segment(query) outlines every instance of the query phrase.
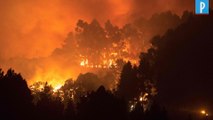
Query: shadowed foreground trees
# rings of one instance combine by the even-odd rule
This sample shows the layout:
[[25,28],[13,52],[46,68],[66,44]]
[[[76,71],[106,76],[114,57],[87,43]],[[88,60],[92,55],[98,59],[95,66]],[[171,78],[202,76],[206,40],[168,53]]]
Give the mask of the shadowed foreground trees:
[[9,69],[5,75],[4,75],[3,71],[0,70],[0,119],[6,118],[4,119],[26,120],[31,119],[31,117],[33,113],[33,108],[31,92],[27,85],[26,81],[23,79],[21,75],[16,73],[11,69],[10,70]]
[[[174,30],[170,30],[163,36],[154,37],[152,41],[152,46],[147,53],[142,53],[140,57],[140,65],[137,67],[133,67],[129,61],[125,66],[122,71],[119,84],[118,89],[115,93],[108,91],[103,87],[95,86],[91,83],[92,88],[89,87],[81,82],[89,80],[96,81],[98,80],[96,76],[92,74],[81,75],[79,85],[88,87],[90,91],[93,87],[98,88],[96,91],[85,92],[85,94],[79,97],[77,103],[73,102],[69,97],[61,97],[59,92],[53,92],[52,87],[45,83],[44,89],[38,92],[36,97],[37,101],[33,104],[33,96],[25,81],[20,74],[15,73],[11,68],[5,75],[1,69],[0,72],[0,119],[13,120],[59,120],[63,119],[68,120],[166,120],[168,119],[166,110],[159,105],[156,99],[152,98],[148,107],[146,107],[139,102],[137,102],[133,110],[127,109],[130,107],[128,101],[137,97],[143,92],[146,92],[154,97],[156,84],[158,85],[159,94],[158,98],[165,104],[171,108],[176,109],[180,106],[186,107],[196,103],[201,104],[203,103],[212,106],[211,101],[213,101],[211,94],[212,88],[212,72],[213,64],[212,53],[213,17],[212,13],[207,16],[193,16],[185,23],[181,25]],[[72,86],[73,82],[69,82],[70,86]],[[68,88],[70,87],[65,85],[63,88]],[[180,120],[181,118],[174,118]]]
[[102,86],[95,92],[93,92],[89,94],[85,97],[82,97],[79,104],[78,105],[78,114],[79,120],[87,120],[85,119],[92,120],[127,120],[127,116],[128,110],[126,105],[124,101],[116,97],[110,92],[105,90],[106,89]]
[[[158,100],[165,105],[168,110],[172,113],[172,119],[176,119],[179,120],[185,118],[190,114],[199,114],[198,112],[194,113],[194,111],[199,111],[199,109],[203,107],[209,109],[209,111],[213,111],[213,106],[212,102],[213,100],[212,93],[213,89],[212,84],[213,76],[213,40],[212,42],[213,36],[213,15],[211,9],[210,15],[204,16],[197,16],[190,13],[185,13],[183,17],[185,22],[173,30],[168,30],[165,35],[161,36],[156,36],[152,39],[151,44],[151,48],[145,53],[141,53],[140,59],[140,63],[134,75],[130,74],[133,68],[130,63],[125,64],[121,75],[120,82],[118,88],[118,92],[122,95],[129,99],[133,97],[128,94],[128,89],[132,90],[136,89],[138,85],[137,82],[144,84],[145,91],[150,94],[155,94],[153,87],[157,86],[158,92]],[[188,117],[190,119],[192,117]]]
[[57,92],[53,93],[53,88],[46,83],[43,89],[37,93],[37,98],[36,96],[37,101],[33,104],[33,97],[30,90],[27,85],[25,80],[21,76],[21,75],[16,73],[10,69],[5,75],[0,70],[0,102],[1,108],[0,106],[1,119],[12,120],[72,120],[137,120],[137,118],[143,118],[143,120],[153,120],[151,116],[153,115],[160,116],[164,116],[159,108],[157,108],[157,113],[156,111],[152,112],[152,106],[151,109],[145,112],[143,110],[143,106],[139,105],[133,112],[129,112],[128,104],[122,99],[115,95],[111,91],[105,90],[104,86],[100,86],[96,91],[89,92],[85,95],[80,97],[80,99],[77,104],[72,101],[72,99],[67,100],[63,101],[61,97],[57,95]]
[[36,110],[36,115],[37,119],[52,120],[58,120],[64,117],[61,115],[63,114],[63,110],[64,106],[62,102],[61,103],[61,98],[57,96],[56,97],[52,96],[52,93],[51,86],[49,86],[48,87],[47,82],[44,87],[43,93],[42,91],[40,94],[40,99],[37,103],[35,108]]
[[[213,15],[211,10],[210,15],[204,16],[194,16],[190,17],[188,21],[178,27],[174,30],[170,30],[164,35],[160,37],[155,37],[152,41],[152,48],[156,57],[156,65],[154,66],[156,73],[156,77],[158,81],[159,97],[161,98],[161,102],[164,102],[168,107],[171,106],[174,108],[174,106],[193,109],[191,108],[195,107],[201,107],[200,104],[203,107],[206,107],[212,110],[213,106],[212,102],[213,98],[211,94],[213,90],[212,84],[213,76],[213,42]],[[153,54],[150,51],[149,54]]]
[[137,71],[136,67],[133,67],[129,61],[127,64],[125,64],[121,73],[120,79],[121,79],[118,85],[118,89],[117,92],[119,96],[123,97],[128,101],[134,99],[136,97],[138,97],[141,91],[138,89],[140,88],[142,89],[144,87],[139,86],[140,84],[139,85],[140,80],[139,82],[137,75]]

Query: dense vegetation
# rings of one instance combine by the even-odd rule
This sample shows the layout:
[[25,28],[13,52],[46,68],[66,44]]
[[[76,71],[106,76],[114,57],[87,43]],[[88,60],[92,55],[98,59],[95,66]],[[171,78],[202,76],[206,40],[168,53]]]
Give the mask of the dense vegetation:
[[[167,113],[172,112],[178,107],[184,107],[203,102],[207,103],[211,108],[212,106],[211,101],[213,101],[209,91],[213,91],[211,86],[213,67],[212,61],[213,51],[212,47],[213,43],[212,39],[213,31],[213,14],[206,16],[195,16],[191,14],[188,14],[187,21],[173,30],[169,30],[162,36],[157,36],[152,39],[151,44],[151,48],[145,53],[141,53],[140,58],[139,66],[134,66],[129,62],[124,65],[121,73],[119,82],[116,90],[111,91],[107,90],[102,86],[92,86],[91,82],[96,82],[97,80],[96,76],[92,73],[88,73],[80,76],[76,82],[72,82],[72,80],[68,80],[61,89],[63,94],[59,91],[53,91],[53,88],[47,83],[44,84],[43,89],[36,91],[29,89],[26,82],[21,75],[16,73],[11,69],[5,73],[0,69],[0,119],[27,120],[83,120],[160,120],[175,119],[169,117]],[[139,96],[144,94],[147,93],[147,95],[148,103],[142,103],[147,101],[137,100]],[[132,106],[129,102],[137,99],[132,110]],[[74,89],[75,97],[71,96],[71,89]],[[180,114],[176,110],[174,114]],[[187,118],[192,120],[192,117]],[[90,82],[87,83],[88,78]],[[162,105],[167,107],[165,109]],[[191,114],[189,112],[184,114]],[[95,90],[91,88],[97,88]],[[182,119],[177,117],[176,119]]]

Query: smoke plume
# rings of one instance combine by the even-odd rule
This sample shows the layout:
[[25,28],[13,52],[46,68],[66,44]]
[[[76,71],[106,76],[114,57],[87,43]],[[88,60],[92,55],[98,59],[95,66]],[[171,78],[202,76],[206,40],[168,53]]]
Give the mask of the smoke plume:
[[[75,62],[71,61],[71,57],[63,56],[55,56],[55,50],[58,49],[63,48],[69,32],[74,31],[77,22],[80,18],[86,21],[91,21],[95,19],[99,21],[102,26],[108,19],[120,27],[140,17],[148,18],[152,16],[152,14],[165,11],[170,10],[174,13],[181,15],[184,10],[189,10],[193,12],[194,0],[154,0],[150,1],[144,0],[76,0],[6,0],[0,0],[0,68],[7,69],[11,67],[15,69],[16,71],[21,72],[26,79],[40,79],[49,71],[48,79],[64,79],[70,76],[74,76],[82,71],[74,69],[76,68]],[[54,78],[51,78],[51,75],[55,75],[56,73],[60,74]],[[69,48],[70,54],[75,50]],[[61,76],[66,76],[62,78]]]

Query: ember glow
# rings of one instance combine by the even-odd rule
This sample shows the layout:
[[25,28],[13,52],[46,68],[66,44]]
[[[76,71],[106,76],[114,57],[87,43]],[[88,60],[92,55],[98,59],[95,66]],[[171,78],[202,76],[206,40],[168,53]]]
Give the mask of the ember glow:
[[57,92],[62,86],[62,84],[59,84],[55,86],[53,90],[55,92]]
[[53,69],[48,69],[47,73],[46,71],[37,71],[37,72],[34,77],[33,77],[31,81],[32,81],[30,85],[34,83],[35,82],[44,81],[42,82],[47,82],[52,85],[52,87],[56,88],[56,89],[63,85],[65,80],[69,79],[71,75],[72,74],[64,73],[63,73],[52,68]]
[[[15,20],[22,27],[20,27],[14,23],[13,27],[21,28],[15,37],[13,35],[12,38],[7,36],[10,31],[5,31],[2,40],[11,40],[15,43],[21,39],[21,43],[9,45],[6,41],[5,45],[17,49],[17,51],[10,51],[13,49],[9,48],[0,55],[0,60],[3,64],[3,69],[11,67],[22,73],[24,77],[28,80],[28,84],[33,92],[42,92],[45,88],[45,85],[50,85],[54,94],[59,94],[63,100],[65,92],[60,89],[65,85],[65,81],[70,79],[77,80],[80,74],[89,72],[97,74],[97,78],[103,82],[99,85],[103,85],[108,89],[112,90],[116,88],[120,78],[120,75],[123,65],[129,61],[135,66],[138,66],[139,62],[139,56],[141,52],[145,52],[150,46],[149,41],[155,34],[161,34],[167,30],[167,27],[164,31],[160,30],[160,33],[156,33],[152,31],[153,27],[149,25],[152,20],[149,21],[149,17],[160,9],[164,10],[159,6],[155,11],[151,11],[149,15],[143,16],[147,23],[141,23],[143,24],[147,24],[148,28],[138,27],[135,21],[141,16],[136,16],[142,7],[137,6],[138,1],[125,1],[120,0],[116,2],[112,0],[99,2],[98,0],[91,2],[84,1],[78,2],[74,0],[71,3],[65,0],[60,1],[53,1],[52,5],[50,5],[45,2],[30,2],[25,4],[21,3],[15,4],[8,2],[9,5],[12,4],[11,16],[13,12],[18,15],[20,14],[22,17]],[[134,109],[137,103],[143,104],[144,110],[148,109],[149,103],[149,93],[142,93],[129,103],[130,111]],[[75,93],[79,86],[68,89],[68,91],[70,98],[75,99]],[[22,12],[27,11],[24,6],[33,6],[31,5],[36,4],[31,13],[24,13]],[[22,18],[25,14],[28,21],[31,21],[28,26],[21,22],[26,20]],[[94,10],[89,5],[95,5]],[[35,42],[30,42],[27,40],[32,40]],[[166,26],[169,28],[174,26]],[[16,9],[21,10],[16,12]],[[151,31],[146,32],[147,29]],[[37,19],[31,19],[35,17]],[[9,51],[12,54],[8,54]],[[23,61],[25,62],[23,66]]]
[[114,117],[118,120],[151,119],[170,119],[170,115],[176,119],[189,115],[189,120],[195,119],[191,117],[198,117],[204,119],[211,119],[212,115],[212,97],[209,91],[212,91],[212,69],[211,48],[213,12],[213,2],[209,3],[209,14],[204,16],[198,15],[194,12],[194,0],[50,0],[0,0],[0,97],[5,98],[0,100],[0,111],[4,113],[11,113],[11,116],[5,117],[24,117],[29,118],[34,115],[36,119],[73,119],[83,120],[95,117],[100,119],[104,118],[110,120]]
[[210,115],[205,111],[207,110],[201,110],[200,113],[205,116],[208,117]]
[[[136,58],[129,58],[121,56],[118,50],[112,49],[105,52],[101,51],[103,54],[100,62],[94,63],[95,60],[91,59],[86,56],[80,59],[68,69],[78,69],[74,76],[69,75],[65,75],[67,77],[58,77],[65,74],[60,74],[69,71],[60,69],[60,73],[54,73],[52,71],[59,68],[48,68],[49,61],[43,61],[43,58],[51,58],[53,53],[57,48],[62,48],[65,40],[69,32],[73,32],[76,26],[76,22],[80,19],[83,19],[89,22],[96,18],[102,26],[108,19],[112,21],[112,23],[121,27],[138,17],[137,14],[145,10],[142,9],[148,9],[147,6],[152,3],[134,0],[116,0],[118,1],[110,0],[105,1],[95,0],[91,1],[85,0],[80,1],[78,0],[69,0],[71,1],[63,0],[60,1],[56,0],[52,0],[51,4],[47,1],[40,0],[34,1],[27,1],[1,0],[0,3],[0,24],[1,28],[0,37],[1,42],[0,47],[0,61],[1,65],[0,67],[6,70],[11,67],[22,74],[28,81],[39,81],[37,80],[47,81],[55,79],[59,79],[58,81],[72,77],[76,77],[80,72],[82,68],[76,66],[80,64],[81,66],[90,67],[108,68],[116,64],[115,62],[117,58],[122,58],[126,61],[131,60],[135,63],[137,62]],[[190,2],[184,2],[184,9],[181,11],[179,6],[182,6],[181,2],[176,1],[170,2],[168,7],[164,8],[166,2],[156,2],[159,4],[154,4],[156,9],[152,10],[145,14],[140,14],[144,17],[147,18],[156,12],[170,10],[169,6],[174,9],[175,8],[179,8],[175,12],[179,14],[184,10],[192,8]],[[128,43],[125,48],[122,48],[122,52],[128,52],[132,51]],[[116,48],[117,44],[112,42],[111,48]],[[61,66],[59,62],[51,66]],[[71,51],[75,48],[71,47],[68,51]],[[47,69],[51,71],[50,73],[45,72]],[[136,55],[139,50],[135,53],[130,53]],[[26,61],[24,66],[22,61]],[[104,54],[106,54],[106,58],[104,58]],[[67,56],[62,59],[67,59]],[[55,76],[50,77],[51,74]],[[88,59],[88,65],[86,65]],[[44,64],[46,65],[39,65]]]
[[[160,4],[155,11],[151,11],[149,15],[136,16],[142,7],[137,7],[138,1],[128,1],[119,0],[115,2],[114,0],[104,1],[95,0],[90,2],[84,0],[80,2],[73,0],[70,2],[65,0],[59,1],[53,1],[51,5],[46,2],[39,1],[35,2],[19,3],[20,2],[14,3],[10,1],[3,4],[8,4],[9,14],[2,23],[7,23],[7,19],[12,23],[11,28],[3,27],[5,30],[3,35],[0,31],[0,40],[8,40],[2,42],[0,49],[5,48],[2,46],[7,46],[7,50],[0,50],[0,63],[2,63],[2,68],[7,70],[10,66],[22,74],[27,80],[28,84],[32,91],[44,91],[46,82],[53,88],[52,93],[60,93],[61,98],[63,98],[64,91],[60,91],[66,80],[71,79],[76,80],[80,74],[89,72],[97,74],[98,79],[101,79],[102,85],[111,90],[116,89],[117,85],[123,65],[129,61],[134,65],[138,66],[140,53],[146,51],[150,46],[149,40],[156,34],[161,34],[169,28],[174,26],[168,26],[163,32],[159,26],[160,33],[152,32],[153,26],[148,26],[152,20],[149,21],[149,17],[160,9],[165,10]],[[130,109],[133,109],[137,103],[143,104],[145,109],[147,109],[149,104],[148,93],[144,93],[130,102]],[[141,24],[147,24],[148,28],[138,27],[136,20],[141,17],[148,20],[144,23]],[[72,99],[75,99],[74,94],[78,88],[80,86],[72,88],[69,92]],[[10,33],[13,29],[17,31],[13,37]],[[28,14],[28,6],[30,9],[33,4],[32,11]],[[92,9],[91,10],[91,6],[97,6]],[[17,15],[20,17],[12,18]],[[8,16],[14,16],[11,18]]]

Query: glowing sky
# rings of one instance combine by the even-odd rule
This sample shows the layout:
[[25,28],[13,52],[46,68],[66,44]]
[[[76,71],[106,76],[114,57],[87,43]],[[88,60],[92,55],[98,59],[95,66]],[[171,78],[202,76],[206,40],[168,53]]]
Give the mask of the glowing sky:
[[83,0],[0,0],[0,60],[2,59],[6,60],[10,58],[17,57],[32,58],[45,57],[50,55],[54,49],[60,47],[69,32],[72,31],[78,19],[83,19],[89,21],[95,18],[103,23],[108,19],[112,20],[115,24],[120,25],[132,20],[136,17],[141,16],[150,17],[153,13],[167,10],[171,10],[179,14],[183,11],[187,9],[191,10],[193,5],[194,5],[193,0],[154,0],[150,1],[146,0]]
[[[181,16],[182,12],[186,10],[193,11],[194,0],[122,0],[0,0],[0,68],[6,69],[12,68],[19,72],[29,81],[34,81],[42,79],[53,81],[55,79],[61,81],[71,77],[76,77],[81,71],[79,68],[79,63],[75,64],[71,62],[71,56],[67,56],[60,58],[57,60],[51,56],[53,52],[56,48],[61,48],[69,33],[74,31],[77,21],[80,19],[90,22],[94,19],[96,19],[103,25],[109,19],[112,23],[121,27],[125,24],[130,23],[136,19],[142,17],[149,18],[155,13],[163,12],[169,10]],[[72,49],[68,50],[72,52]]]

